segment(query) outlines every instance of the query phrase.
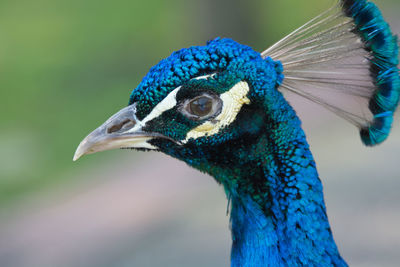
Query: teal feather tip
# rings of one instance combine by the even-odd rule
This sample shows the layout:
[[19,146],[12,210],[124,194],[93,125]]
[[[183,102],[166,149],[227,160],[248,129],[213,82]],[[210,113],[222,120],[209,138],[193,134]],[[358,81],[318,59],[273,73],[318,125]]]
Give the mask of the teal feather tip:
[[372,57],[370,61],[370,67],[371,75],[377,88],[371,98],[369,104],[369,108],[374,116],[372,123],[368,126],[362,127],[360,133],[363,143],[368,146],[374,146],[384,141],[388,136],[390,132],[393,119],[393,114],[397,107],[399,102],[400,92],[400,81],[398,65],[398,44],[397,37],[393,35],[389,26],[384,19],[376,5],[370,2],[363,0],[342,0],[343,8],[346,15],[354,19],[357,32],[365,43],[366,48],[370,50]]

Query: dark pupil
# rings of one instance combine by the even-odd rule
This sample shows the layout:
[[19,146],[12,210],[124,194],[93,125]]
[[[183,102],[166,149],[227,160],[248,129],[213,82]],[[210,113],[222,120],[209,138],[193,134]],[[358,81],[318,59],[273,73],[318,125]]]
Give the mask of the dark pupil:
[[201,97],[194,100],[190,103],[190,109],[193,114],[200,117],[205,116],[209,114],[212,108],[212,102],[210,98],[205,97]]

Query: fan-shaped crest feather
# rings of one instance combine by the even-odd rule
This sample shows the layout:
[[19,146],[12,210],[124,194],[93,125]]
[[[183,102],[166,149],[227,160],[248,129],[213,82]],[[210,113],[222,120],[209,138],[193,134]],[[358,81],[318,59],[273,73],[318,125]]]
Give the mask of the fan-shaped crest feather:
[[398,67],[398,52],[397,38],[392,33],[375,5],[364,0],[342,0],[330,9],[304,25],[262,53],[262,57],[269,57],[282,63],[285,77],[280,89],[297,94],[323,106],[349,121],[360,129],[362,141],[367,145],[375,145],[384,141],[390,132],[393,114],[399,101],[400,81]]

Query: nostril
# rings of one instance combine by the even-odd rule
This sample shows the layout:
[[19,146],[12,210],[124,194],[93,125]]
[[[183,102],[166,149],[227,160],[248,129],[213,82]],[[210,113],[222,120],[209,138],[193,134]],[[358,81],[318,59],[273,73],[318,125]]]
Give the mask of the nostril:
[[133,127],[136,123],[135,121],[130,119],[127,119],[118,124],[115,124],[107,128],[107,132],[108,134],[120,131],[122,129],[129,129]]
[[112,133],[117,131],[121,129],[122,126],[120,125],[114,125],[112,126],[107,129],[107,133]]

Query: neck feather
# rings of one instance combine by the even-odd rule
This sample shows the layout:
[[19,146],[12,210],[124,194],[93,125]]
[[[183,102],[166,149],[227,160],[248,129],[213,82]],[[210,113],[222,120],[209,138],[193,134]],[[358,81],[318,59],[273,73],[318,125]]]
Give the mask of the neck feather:
[[[268,156],[264,155],[259,157],[259,148],[249,152],[254,160],[253,164],[247,164],[252,177],[248,178],[240,177],[239,181],[258,181],[253,187],[247,185],[247,189],[237,194],[232,194],[231,225],[233,242],[231,256],[232,266],[250,266],[254,267],[261,266],[347,266],[339,254],[333,238],[326,213],[321,182],[318,177],[313,158],[311,154],[303,132],[300,127],[287,127],[286,122],[268,130],[268,134],[261,136],[258,141],[258,145],[268,149]],[[295,130],[284,136],[293,136],[291,140],[277,138],[282,132],[282,127]],[[261,188],[261,192],[256,190]]]
[[236,138],[232,137],[225,142],[207,146],[187,145],[188,150],[167,148],[162,149],[166,153],[183,160],[195,168],[208,173],[224,186],[226,192],[231,201],[231,217],[232,243],[231,262],[233,267],[298,266],[347,266],[341,257],[334,242],[326,213],[321,183],[299,119],[280,93],[275,90],[262,90],[269,94],[260,108],[258,103],[243,107],[230,127]]

